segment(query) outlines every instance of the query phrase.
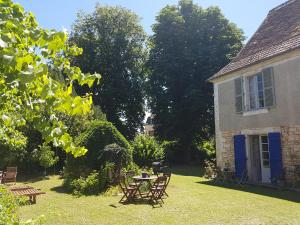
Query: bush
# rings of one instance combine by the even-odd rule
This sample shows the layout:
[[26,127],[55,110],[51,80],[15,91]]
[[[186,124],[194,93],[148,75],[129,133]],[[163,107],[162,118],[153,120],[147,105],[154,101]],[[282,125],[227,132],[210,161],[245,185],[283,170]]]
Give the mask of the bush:
[[0,224],[3,225],[1,224],[5,225],[14,224],[18,222],[18,217],[16,212],[17,210],[18,205],[15,197],[10,193],[2,186],[0,186]]
[[85,178],[81,177],[77,179],[75,179],[71,182],[71,186],[73,190],[73,194],[78,196],[83,195],[89,195],[96,194],[100,192],[100,185],[99,178],[100,180],[99,174],[97,171],[93,171],[92,173]]
[[164,150],[161,145],[157,142],[155,138],[147,135],[138,135],[134,140],[132,144],[133,154],[133,158],[135,163],[140,166],[145,167],[145,166],[150,167],[153,162],[162,160],[164,157]]
[[131,156],[130,145],[123,135],[110,123],[105,121],[94,121],[91,125],[89,129],[81,134],[76,140],[76,144],[81,146],[85,146],[88,150],[87,154],[79,158],[75,158],[71,155],[68,155],[67,158],[64,173],[65,179],[70,179],[79,178],[80,176],[85,177],[94,170],[100,171],[104,167],[105,163],[102,158],[105,147],[111,144],[115,144],[122,148],[123,153],[122,154],[126,151],[131,161]]
[[216,157],[216,153],[215,142],[213,138],[202,142],[199,147],[201,149],[199,149],[205,159],[211,160],[215,158]]
[[110,174],[114,169],[114,164],[112,163],[107,163],[99,172],[97,171],[93,171],[86,177],[81,177],[77,179],[74,179],[70,181],[69,189],[71,190],[73,194],[77,196],[86,195],[95,195],[101,192],[102,191],[106,190],[111,180],[111,178]]

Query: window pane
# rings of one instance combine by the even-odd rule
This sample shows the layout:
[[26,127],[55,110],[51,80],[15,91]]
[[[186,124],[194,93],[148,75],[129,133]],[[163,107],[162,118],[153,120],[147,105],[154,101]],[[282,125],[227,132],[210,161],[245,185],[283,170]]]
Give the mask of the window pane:
[[261,136],[262,143],[264,143],[268,144],[268,137],[266,136]]
[[269,160],[269,152],[263,152],[263,159]]
[[272,88],[267,88],[265,89],[266,101],[266,106],[272,106],[274,105],[274,101],[273,90]]
[[269,160],[264,160],[263,163],[264,168],[265,167],[269,167]]
[[256,81],[255,76],[251,76],[253,77],[249,77],[249,97],[250,109],[256,109],[256,92],[255,94],[256,90],[256,83],[255,85]]
[[264,97],[264,92],[260,92],[259,90],[259,107],[262,108],[265,106]]

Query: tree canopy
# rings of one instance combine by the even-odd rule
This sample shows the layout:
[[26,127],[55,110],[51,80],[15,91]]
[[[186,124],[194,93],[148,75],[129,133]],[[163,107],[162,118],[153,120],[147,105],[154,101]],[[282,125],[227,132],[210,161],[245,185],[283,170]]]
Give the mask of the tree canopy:
[[150,41],[150,54],[149,65],[151,73],[149,77],[149,101],[152,112],[155,116],[156,130],[156,134],[163,139],[178,141],[186,156],[192,145],[213,135],[214,130],[213,120],[214,116],[213,99],[213,90],[212,85],[207,82],[207,79],[229,62],[239,51],[242,47],[243,35],[242,31],[233,24],[228,21],[217,7],[212,7],[205,9],[195,4],[190,0],[181,0],[178,5],[168,6],[162,9],[156,19],[156,23],[153,26],[153,34]]
[[94,104],[99,105],[107,116],[107,120],[113,123],[118,129],[124,135],[128,138],[133,139],[138,130],[142,127],[142,122],[144,118],[144,92],[143,87],[146,71],[144,65],[147,55],[145,47],[145,42],[146,36],[139,22],[138,16],[132,12],[122,7],[105,7],[97,5],[95,10],[92,14],[79,13],[76,21],[73,26],[70,41],[78,46],[83,48],[83,54],[73,58],[72,63],[81,68],[83,72],[100,73],[102,76],[102,82],[90,88],[77,87],[77,92],[83,94],[92,91]]
[[[82,97],[74,96],[72,91],[75,80],[80,85],[87,85],[91,87],[96,79],[101,77],[97,74],[83,74],[79,68],[71,66],[68,57],[81,54],[81,50],[75,46],[66,44],[68,37],[65,32],[57,32],[54,30],[46,30],[39,27],[32,13],[28,13],[19,5],[14,3],[10,0],[0,0],[0,142],[11,149],[20,148],[26,146],[27,138],[23,131],[25,127],[29,127],[40,132],[45,143],[50,143],[55,146],[63,148],[67,152],[72,153],[75,157],[83,155],[87,151],[85,147],[75,145],[71,136],[68,132],[67,127],[61,119],[61,115],[67,115],[71,116],[84,115],[90,112],[92,101],[92,97],[88,94]],[[62,80],[58,78],[62,77],[66,78]]]

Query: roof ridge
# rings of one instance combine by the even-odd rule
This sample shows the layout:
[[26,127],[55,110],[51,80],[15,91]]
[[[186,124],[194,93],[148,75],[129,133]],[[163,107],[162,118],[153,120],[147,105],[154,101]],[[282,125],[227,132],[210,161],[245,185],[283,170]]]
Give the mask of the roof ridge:
[[283,3],[269,11],[269,14],[274,12],[275,11],[276,11],[290,4],[295,2],[296,1],[298,0],[290,0],[288,1]]

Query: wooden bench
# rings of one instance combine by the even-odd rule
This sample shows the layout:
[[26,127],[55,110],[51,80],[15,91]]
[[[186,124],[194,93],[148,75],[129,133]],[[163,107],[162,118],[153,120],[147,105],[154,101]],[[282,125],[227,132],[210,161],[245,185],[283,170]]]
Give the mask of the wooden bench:
[[12,193],[16,196],[27,196],[29,197],[29,201],[33,204],[36,204],[36,196],[39,195],[44,194],[46,193],[39,190],[29,186],[17,186],[15,187],[11,187],[9,188]]

